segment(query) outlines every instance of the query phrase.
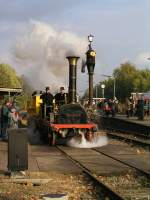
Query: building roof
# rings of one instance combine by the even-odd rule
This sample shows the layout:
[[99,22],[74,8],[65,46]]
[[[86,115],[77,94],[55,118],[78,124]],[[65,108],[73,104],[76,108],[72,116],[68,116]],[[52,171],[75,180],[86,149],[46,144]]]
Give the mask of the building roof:
[[21,93],[22,92],[22,88],[8,88],[0,87],[0,92],[6,92],[10,93],[8,92],[13,93]]
[[145,93],[144,92],[144,96],[146,96],[150,98],[150,91],[149,91]]

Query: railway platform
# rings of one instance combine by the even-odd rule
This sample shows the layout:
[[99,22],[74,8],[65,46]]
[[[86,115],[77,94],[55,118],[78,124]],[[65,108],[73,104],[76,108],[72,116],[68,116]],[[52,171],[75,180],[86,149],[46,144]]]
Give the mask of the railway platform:
[[[53,172],[67,174],[80,174],[81,170],[58,150],[57,147],[53,147],[42,145],[32,145],[28,144],[28,171],[35,172]],[[119,163],[114,160],[107,158],[102,154],[96,152],[91,149],[74,148],[68,147],[62,147],[66,150],[71,154],[75,155],[77,159],[78,159],[86,165],[90,167],[91,170],[100,175],[110,175],[114,174],[121,173],[128,170],[128,168]],[[127,146],[127,144],[122,145],[114,144],[108,144],[105,146],[97,148],[104,153],[108,152],[112,154],[117,157],[121,157],[123,160],[127,160],[133,164],[138,165],[143,168],[150,172],[149,152],[140,153],[134,150]],[[1,157],[0,166],[0,172],[3,173],[7,170],[7,142],[0,141],[0,159]]]
[[145,136],[150,136],[150,118],[146,116],[144,120],[139,120],[135,117],[132,117],[128,118],[124,115],[119,115],[118,113],[115,117],[111,117],[111,116],[108,117],[100,115],[98,120],[98,125],[100,129],[102,128],[110,130],[115,130],[123,132],[130,132],[138,134]]
[[[73,163],[63,156],[62,157],[61,152],[58,152],[56,148],[57,147],[53,147],[42,145],[30,145],[29,143],[28,148],[28,171],[35,172],[48,172],[48,171],[60,173],[69,174],[79,173],[82,171],[76,167],[76,166],[72,164]],[[0,166],[0,172],[4,172],[7,171],[8,147],[8,146],[7,142],[4,142],[0,141],[0,159],[1,157]],[[69,167],[69,168],[67,167],[68,165]]]
[[150,126],[150,115],[148,118],[147,116],[143,118],[145,119],[143,120],[138,120],[138,118],[136,117],[129,117],[128,119],[126,115],[118,114],[117,114],[115,118],[127,121],[134,123],[140,124],[146,126]]

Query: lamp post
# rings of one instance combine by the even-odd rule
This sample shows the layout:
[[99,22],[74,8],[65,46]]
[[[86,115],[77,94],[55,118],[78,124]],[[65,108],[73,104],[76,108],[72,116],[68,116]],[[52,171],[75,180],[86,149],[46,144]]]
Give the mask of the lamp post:
[[113,95],[115,101],[116,95],[116,81],[115,77],[113,77],[114,81],[114,82]]
[[[99,91],[98,88],[99,84],[97,83],[95,86],[95,96],[97,99],[99,95]],[[101,85],[101,82],[100,83]]]
[[98,90],[97,92],[97,87],[98,85],[96,83],[95,87],[95,91],[96,95],[95,93],[96,99],[98,95],[97,94]]
[[94,97],[97,98],[98,96],[98,83],[93,82],[94,86],[95,84],[94,89],[94,93],[95,93]]
[[102,91],[102,96],[104,99],[104,93],[105,85],[103,84],[101,85]]
[[93,77],[95,64],[95,60],[96,52],[93,50],[91,45],[93,41],[93,37],[95,37],[90,34],[88,37],[89,45],[88,44],[89,48],[88,51],[86,53],[86,63],[88,71],[89,79],[89,105],[92,106],[93,100]]
[[114,81],[113,86],[113,97],[115,100],[116,94],[116,80],[114,76],[110,75],[107,75],[103,74],[101,75],[109,78],[113,78]]

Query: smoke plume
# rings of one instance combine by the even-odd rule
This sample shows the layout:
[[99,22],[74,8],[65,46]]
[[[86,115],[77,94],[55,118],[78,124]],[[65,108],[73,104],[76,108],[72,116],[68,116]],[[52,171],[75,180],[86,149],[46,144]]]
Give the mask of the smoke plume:
[[50,25],[37,21],[30,21],[30,22],[25,29],[24,33],[20,35],[17,39],[15,44],[13,48],[13,55],[20,69],[20,72],[24,74],[30,81],[30,82],[35,89],[43,89],[46,85],[50,86],[53,91],[57,89],[63,85],[67,86],[68,78],[68,62],[65,57],[67,56],[74,55],[82,57],[86,50],[87,45],[87,41],[73,33],[64,30],[60,31],[55,29]]

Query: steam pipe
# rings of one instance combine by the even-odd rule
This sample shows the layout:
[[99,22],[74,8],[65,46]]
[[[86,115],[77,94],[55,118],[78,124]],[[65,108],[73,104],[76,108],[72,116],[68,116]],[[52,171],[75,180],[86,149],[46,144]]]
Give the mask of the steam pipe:
[[72,56],[65,57],[68,59],[69,65],[69,103],[75,103],[77,102],[76,91],[76,84],[77,68],[77,62],[79,58],[80,57],[73,56]]

